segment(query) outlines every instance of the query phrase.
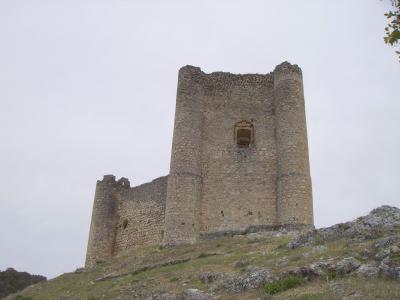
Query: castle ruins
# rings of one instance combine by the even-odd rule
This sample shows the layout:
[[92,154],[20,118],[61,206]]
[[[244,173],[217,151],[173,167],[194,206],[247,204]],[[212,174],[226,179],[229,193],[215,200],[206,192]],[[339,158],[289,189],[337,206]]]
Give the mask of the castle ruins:
[[199,68],[191,66],[182,67],[179,72],[170,171],[168,175],[132,188],[127,178],[116,180],[114,175],[105,175],[102,181],[97,181],[86,260],[86,267],[124,252],[145,245],[174,245],[194,242],[198,240],[221,235],[277,229],[281,227],[313,227],[313,208],[302,75],[301,69],[296,65],[285,62],[276,67],[270,74],[234,74],[222,72],[205,73]]

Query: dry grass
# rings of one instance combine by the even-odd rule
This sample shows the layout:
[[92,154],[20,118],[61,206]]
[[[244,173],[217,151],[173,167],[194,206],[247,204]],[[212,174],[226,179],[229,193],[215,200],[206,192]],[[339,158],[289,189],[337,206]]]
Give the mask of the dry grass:
[[[211,287],[199,281],[198,274],[202,272],[241,272],[240,268],[235,267],[235,263],[241,259],[250,259],[251,265],[270,268],[277,274],[295,266],[303,266],[319,259],[335,257],[353,256],[363,248],[368,246],[368,243],[348,245],[343,241],[337,241],[325,244],[326,250],[318,252],[311,251],[311,247],[305,247],[292,250],[283,247],[289,240],[290,236],[272,237],[237,236],[232,238],[222,238],[200,242],[194,245],[189,245],[172,248],[145,247],[116,258],[109,262],[98,265],[91,269],[81,272],[65,274],[47,282],[38,284],[23,291],[18,295],[35,299],[113,299],[120,295],[124,299],[141,298],[152,293],[167,291],[173,293],[178,293],[188,288],[196,288],[206,291]],[[400,299],[400,287],[398,282],[376,278],[368,280],[351,277],[343,277],[328,281],[320,279],[304,283],[273,295],[273,299],[340,299],[344,297],[361,295],[363,299]],[[221,299],[254,299],[262,295],[259,289],[240,294],[231,294],[222,292]],[[14,296],[7,299],[16,299]]]

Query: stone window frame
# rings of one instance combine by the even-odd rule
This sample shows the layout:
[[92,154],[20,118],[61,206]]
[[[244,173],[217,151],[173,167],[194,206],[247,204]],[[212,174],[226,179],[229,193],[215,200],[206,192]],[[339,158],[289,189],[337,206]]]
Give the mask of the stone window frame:
[[[244,120],[240,120],[242,121],[237,122],[234,127],[234,141],[236,145],[240,148],[249,148],[254,141],[254,126],[252,122],[250,121]],[[243,144],[240,144],[238,140],[238,134],[239,130],[246,130],[250,131],[250,140],[248,144],[247,143]]]

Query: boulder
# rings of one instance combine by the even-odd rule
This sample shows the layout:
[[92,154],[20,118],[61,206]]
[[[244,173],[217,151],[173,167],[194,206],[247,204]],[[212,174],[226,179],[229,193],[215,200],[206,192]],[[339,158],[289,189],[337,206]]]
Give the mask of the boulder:
[[248,290],[255,289],[259,288],[265,284],[273,281],[274,279],[271,269],[258,268],[254,268],[247,271],[243,275],[237,276],[228,276],[224,281],[221,286],[226,290],[230,292],[240,292]]
[[379,267],[372,263],[367,263],[369,264],[363,264],[358,268],[357,273],[358,276],[367,277],[373,277],[378,275],[379,273]]

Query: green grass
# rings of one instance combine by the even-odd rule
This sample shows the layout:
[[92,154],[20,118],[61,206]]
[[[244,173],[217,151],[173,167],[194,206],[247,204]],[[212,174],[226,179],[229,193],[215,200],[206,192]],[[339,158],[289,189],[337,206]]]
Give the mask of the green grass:
[[327,275],[327,279],[328,281],[336,279],[338,274],[336,272],[330,271],[328,273],[327,271],[326,277]]
[[397,265],[400,265],[400,252],[396,252],[398,253],[394,253],[390,254],[390,257],[392,261],[393,262]]
[[[20,298],[10,298],[23,300],[34,299],[56,299],[62,297],[69,297],[88,300],[101,299],[114,299],[119,296],[123,298],[133,292],[139,294],[139,300],[151,293],[157,293],[161,291],[178,294],[189,288],[197,288],[208,293],[215,283],[203,283],[198,279],[198,275],[203,272],[213,272],[240,275],[241,268],[235,267],[237,262],[241,260],[250,260],[252,266],[269,269],[275,274],[281,274],[294,267],[302,267],[321,260],[351,256],[355,257],[365,249],[372,249],[373,240],[348,244],[344,239],[324,243],[326,250],[322,252],[312,251],[313,246],[288,249],[285,245],[291,240],[289,236],[274,237],[252,236],[242,236],[238,237],[224,237],[213,240],[201,241],[193,245],[183,245],[172,248],[146,247],[140,248],[113,259],[83,272],[65,274],[19,293]],[[220,299],[238,299],[249,300],[257,297],[279,299],[311,300],[315,299],[334,300],[338,299],[330,287],[330,280],[334,280],[349,294],[355,291],[360,293],[366,299],[400,299],[398,282],[386,281],[379,278],[367,279],[359,279],[354,276],[339,276],[334,273],[328,273],[326,278],[319,278],[309,281],[305,281],[298,277],[290,277],[271,284],[265,285],[262,289],[248,291],[238,294],[230,294],[223,290],[216,292],[224,295]],[[103,280],[96,280],[108,274],[121,274],[121,276]],[[391,257],[397,262],[399,253],[392,253]],[[168,262],[182,260],[174,264],[168,264]],[[371,257],[376,254],[372,252]]]
[[18,300],[31,300],[34,298],[27,296],[17,295],[15,299]]
[[273,295],[293,288],[303,284],[304,283],[304,279],[300,277],[291,276],[284,279],[268,284],[267,284],[262,288],[261,293],[265,295]]

